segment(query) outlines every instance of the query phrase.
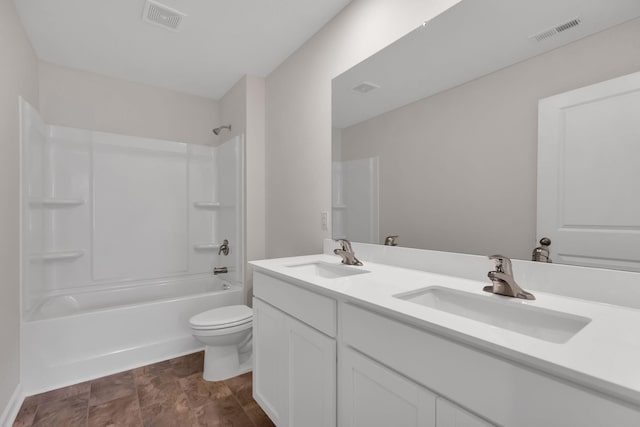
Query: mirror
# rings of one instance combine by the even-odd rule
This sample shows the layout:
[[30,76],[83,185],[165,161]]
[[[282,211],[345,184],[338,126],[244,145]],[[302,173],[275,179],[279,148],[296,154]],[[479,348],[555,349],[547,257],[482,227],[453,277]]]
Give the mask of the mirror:
[[538,108],[539,100],[640,70],[640,3],[636,0],[465,0],[341,75],[332,80],[333,112],[333,236],[358,242],[382,243],[387,235],[398,235],[399,246],[484,255],[500,253],[513,258],[529,259],[541,236],[536,231],[537,190]]

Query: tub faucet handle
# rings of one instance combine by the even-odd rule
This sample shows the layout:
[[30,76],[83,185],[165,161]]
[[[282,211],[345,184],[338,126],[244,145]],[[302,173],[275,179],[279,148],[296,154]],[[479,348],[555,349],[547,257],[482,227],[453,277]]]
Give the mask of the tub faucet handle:
[[226,257],[229,253],[229,243],[227,239],[224,239],[222,244],[219,247],[218,255],[222,254]]

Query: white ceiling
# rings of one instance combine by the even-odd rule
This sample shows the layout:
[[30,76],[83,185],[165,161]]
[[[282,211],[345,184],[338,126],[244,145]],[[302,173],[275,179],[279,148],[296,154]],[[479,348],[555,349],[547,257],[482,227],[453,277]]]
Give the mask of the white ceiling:
[[232,85],[244,75],[266,76],[348,4],[349,0],[159,0],[163,4],[187,14],[178,33],[141,21],[145,0],[14,0],[23,23],[39,58],[48,62],[216,99],[221,98]]
[[[551,50],[623,22],[640,16],[640,0],[464,0],[428,23],[339,76],[333,80],[333,127],[344,128],[423,98],[456,86],[505,67]],[[581,18],[582,24],[538,43],[529,37],[574,18]],[[362,82],[372,82],[381,88],[363,94],[351,90]]]

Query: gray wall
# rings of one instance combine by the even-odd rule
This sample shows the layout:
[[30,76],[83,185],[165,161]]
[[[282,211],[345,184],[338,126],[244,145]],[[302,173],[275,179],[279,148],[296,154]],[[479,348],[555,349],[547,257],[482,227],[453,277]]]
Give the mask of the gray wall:
[[210,99],[181,93],[167,89],[109,77],[93,73],[41,62],[39,75],[40,93],[40,111],[45,123],[143,137],[201,144],[214,143],[221,137],[215,137],[212,131],[219,121],[219,102]]
[[344,160],[380,155],[380,235],[400,234],[400,243],[405,246],[477,254],[502,253],[511,257],[528,259],[536,241],[537,106],[539,99],[640,70],[640,18],[566,46],[353,126],[342,130],[342,156]]
[[19,250],[20,246],[19,235],[20,226],[19,211],[19,167],[20,163],[19,144],[18,96],[22,96],[33,105],[38,106],[38,63],[34,52],[21,25],[12,0],[0,0],[0,76],[0,344],[0,417],[19,384],[20,360],[20,292],[19,277],[20,273]]

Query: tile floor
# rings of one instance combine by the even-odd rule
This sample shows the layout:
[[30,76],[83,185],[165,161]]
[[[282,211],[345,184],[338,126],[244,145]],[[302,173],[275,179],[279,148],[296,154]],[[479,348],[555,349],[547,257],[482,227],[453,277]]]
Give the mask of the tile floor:
[[252,397],[252,375],[248,373],[222,382],[207,382],[202,379],[203,352],[189,355],[59,389],[26,398],[13,427],[42,426],[50,427],[121,426],[133,427],[138,426],[168,427],[181,426],[216,426],[251,427],[274,426]]

